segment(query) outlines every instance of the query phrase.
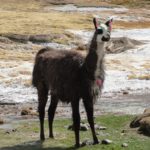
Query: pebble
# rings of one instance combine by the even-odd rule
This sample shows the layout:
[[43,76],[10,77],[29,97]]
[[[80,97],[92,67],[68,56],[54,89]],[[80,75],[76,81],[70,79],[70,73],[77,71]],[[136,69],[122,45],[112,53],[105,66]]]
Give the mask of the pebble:
[[95,124],[95,129],[98,130],[106,130],[107,128],[108,127],[97,125],[99,124]]
[[123,147],[128,147],[128,144],[127,143],[123,143],[122,146]]
[[123,95],[126,95],[130,93],[127,91],[123,91]]
[[[87,131],[89,128],[87,124],[83,123],[81,123],[80,126],[80,131]],[[73,125],[69,125],[68,128],[68,130],[74,130],[74,129]]]
[[0,124],[4,124],[4,120],[0,118]]
[[112,141],[108,139],[104,139],[103,141],[102,139],[102,144],[111,144],[112,142]]

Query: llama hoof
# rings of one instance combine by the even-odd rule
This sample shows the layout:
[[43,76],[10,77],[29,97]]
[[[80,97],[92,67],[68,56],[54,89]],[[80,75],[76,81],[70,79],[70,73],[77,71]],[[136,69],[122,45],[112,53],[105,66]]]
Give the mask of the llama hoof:
[[51,135],[48,137],[54,139],[54,137],[55,136]]
[[75,144],[75,146],[73,147],[77,148],[81,147],[81,144]]
[[41,141],[45,141],[45,137],[43,136],[41,136],[40,139]]
[[93,146],[94,145],[102,143],[98,140],[97,140],[93,142]]

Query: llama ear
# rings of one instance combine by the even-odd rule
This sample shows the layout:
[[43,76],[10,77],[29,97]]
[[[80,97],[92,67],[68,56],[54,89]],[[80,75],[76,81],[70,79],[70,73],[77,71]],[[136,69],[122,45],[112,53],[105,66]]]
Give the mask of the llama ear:
[[112,29],[112,27],[113,17],[110,17],[108,20],[108,22],[107,20],[105,24],[109,27],[110,32]]
[[95,17],[94,16],[93,21],[95,27],[95,31],[97,28],[97,21]]

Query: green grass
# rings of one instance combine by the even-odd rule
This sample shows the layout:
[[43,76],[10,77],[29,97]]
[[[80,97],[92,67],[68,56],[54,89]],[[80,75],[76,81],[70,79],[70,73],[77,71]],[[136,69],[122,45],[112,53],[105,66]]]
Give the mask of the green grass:
[[[75,148],[73,148],[74,142],[74,132],[67,130],[66,126],[71,124],[71,120],[67,119],[56,119],[54,123],[54,129],[55,139],[49,139],[47,138],[45,142],[41,143],[39,140],[39,122],[35,121],[27,121],[19,123],[13,124],[13,127],[18,130],[15,132],[11,132],[8,135],[4,129],[0,129],[0,149],[3,150],[70,150]],[[98,135],[99,140],[105,139],[109,139],[113,141],[113,143],[109,145],[105,145],[101,144],[98,145],[86,146],[79,149],[83,150],[122,150],[121,144],[125,142],[130,146],[124,149],[131,150],[149,150],[150,144],[149,139],[150,138],[145,136],[137,134],[137,131],[129,129],[129,124],[133,116],[124,115],[124,116],[107,115],[103,115],[105,116],[97,117],[95,121],[98,124],[103,125],[107,127],[107,130],[99,131],[98,129],[97,132],[101,134]],[[92,139],[90,130],[88,131],[81,131],[80,133],[81,137],[81,141],[83,141],[87,139]],[[45,125],[46,133],[46,137],[48,137],[48,129],[47,120]],[[122,129],[123,130],[127,131],[124,133],[122,133]]]

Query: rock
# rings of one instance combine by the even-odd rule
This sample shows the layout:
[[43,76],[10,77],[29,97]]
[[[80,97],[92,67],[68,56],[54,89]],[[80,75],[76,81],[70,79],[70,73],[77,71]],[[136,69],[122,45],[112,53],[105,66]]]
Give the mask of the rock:
[[150,116],[148,117],[146,117],[140,120],[140,126],[139,131],[140,131],[144,134],[149,136],[150,134]]
[[127,91],[123,91],[123,95],[126,95],[130,93]]
[[146,114],[150,113],[150,108],[148,108],[144,110],[144,114]]
[[[144,44],[140,41],[136,41],[138,40],[131,39],[127,37],[118,37],[116,38],[111,38],[111,39],[108,43],[107,41],[106,48],[106,53],[120,53],[133,48],[138,45]],[[89,46],[88,44],[83,44],[79,42],[77,45],[76,51],[77,50],[86,50],[90,47]]]
[[2,43],[9,44],[13,43],[9,38],[0,36],[0,42]]
[[89,129],[87,124],[85,124],[81,123],[80,126],[80,130],[83,131],[87,131]]
[[53,35],[49,34],[42,34],[44,35],[40,34],[42,35],[30,35],[29,40],[29,41],[36,42],[50,42],[53,37]]
[[124,143],[120,146],[124,147],[128,147],[128,144],[126,143]]
[[80,43],[79,43],[76,49],[77,50],[82,50],[80,51],[84,50],[87,50],[88,46],[87,48],[87,45]]
[[[89,129],[87,124],[83,123],[80,123],[80,131],[87,131]],[[68,130],[74,130],[74,129],[73,125],[69,125],[68,128]]]
[[4,121],[1,117],[0,119],[0,125],[5,123],[4,122]]
[[132,128],[139,127],[140,134],[141,133],[142,133],[149,136],[150,134],[150,108],[146,108],[148,109],[145,109],[143,114],[138,116],[134,118],[130,124],[131,129]]
[[4,34],[3,36],[8,38],[9,39],[17,42],[21,42],[25,43],[29,41],[29,35],[17,34]]
[[102,139],[102,144],[111,144],[112,142],[112,141],[108,139],[104,139],[103,141]]
[[17,129],[12,129],[12,132],[17,132]]
[[93,142],[88,139],[89,140],[86,140],[81,143],[81,147],[88,145],[93,145]]
[[27,115],[29,115],[30,111],[29,109],[23,109],[21,112],[21,114],[22,116]]
[[107,128],[108,127],[102,126],[98,126],[100,125],[95,124],[95,129],[98,130],[106,130]]
[[10,131],[8,130],[4,133],[9,134],[10,134]]
[[28,108],[24,108],[21,110],[21,114],[22,116],[29,115],[33,115],[37,116],[38,114],[39,113],[34,110],[32,110],[34,109],[30,107]]
[[148,117],[150,116],[150,113],[147,113],[140,115],[136,117],[131,121],[130,126],[132,128],[140,127],[140,122],[143,118]]
[[143,42],[139,41],[125,37],[116,37],[118,38],[113,38],[107,43],[106,48],[106,52],[109,53],[120,53],[129,49],[131,49],[138,45],[143,44],[141,43]]

